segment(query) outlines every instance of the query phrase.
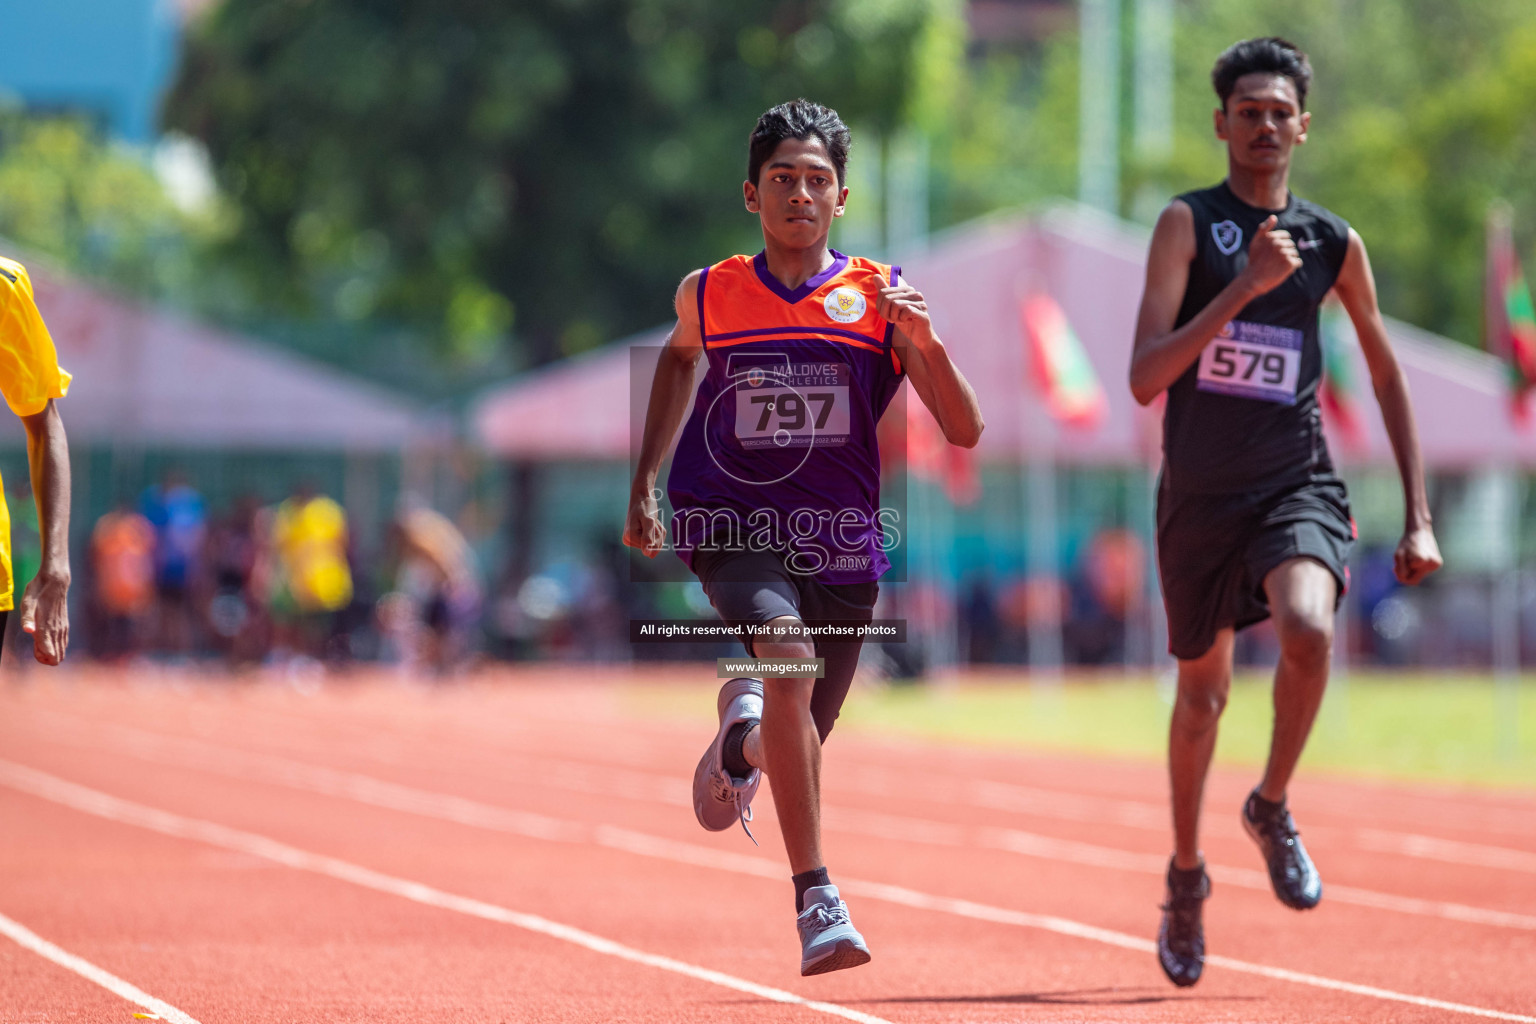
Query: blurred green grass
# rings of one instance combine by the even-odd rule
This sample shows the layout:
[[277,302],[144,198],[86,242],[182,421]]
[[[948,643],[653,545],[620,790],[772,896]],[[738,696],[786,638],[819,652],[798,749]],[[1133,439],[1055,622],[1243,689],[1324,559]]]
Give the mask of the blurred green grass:
[[[1332,682],[1302,760],[1302,770],[1358,778],[1536,789],[1536,677],[1526,676],[1511,694],[1485,675],[1355,672]],[[1165,751],[1173,681],[1159,683],[1146,676],[1076,677],[1057,684],[1030,684],[1027,675],[997,673],[947,684],[856,687],[844,708],[837,728],[862,735],[894,735],[1006,749],[1050,751],[1161,761]],[[1261,767],[1267,755],[1272,716],[1270,676],[1253,673],[1238,675],[1221,724],[1216,759],[1224,766]],[[652,710],[713,714],[713,700],[691,695],[692,687],[662,692],[648,687],[645,703]]]

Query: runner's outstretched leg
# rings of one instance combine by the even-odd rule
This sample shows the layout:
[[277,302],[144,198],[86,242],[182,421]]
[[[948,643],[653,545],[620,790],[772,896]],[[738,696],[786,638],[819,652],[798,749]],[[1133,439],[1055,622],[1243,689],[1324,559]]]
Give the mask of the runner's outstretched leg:
[[1200,866],[1199,824],[1204,785],[1216,741],[1218,722],[1227,702],[1232,672],[1233,631],[1229,628],[1219,631],[1210,649],[1201,658],[1178,661],[1178,690],[1170,722],[1169,763],[1175,842],[1174,866],[1183,869],[1193,869]]
[[1299,835],[1287,805],[1286,790],[1318,712],[1328,682],[1338,582],[1329,569],[1310,558],[1292,558],[1266,575],[1265,586],[1281,647],[1273,694],[1275,717],[1270,755],[1264,778],[1243,806],[1242,823],[1263,854],[1274,892],[1282,903],[1299,911],[1315,907],[1323,895],[1321,879]]
[[[760,753],[762,770],[768,775],[796,889],[797,926],[802,944],[801,975],[814,975],[861,965],[871,960],[866,942],[850,921],[847,907],[828,877],[822,855],[820,837],[820,800],[821,738],[811,711],[815,678],[782,679],[768,678],[765,682],[764,712],[752,746],[743,745],[745,754]],[[776,642],[756,640],[753,653],[760,658],[814,658],[814,646],[808,641]],[[779,618],[775,623],[799,622]]]
[[1269,761],[1258,793],[1269,802],[1281,802],[1312,727],[1326,689],[1332,651],[1337,582],[1330,570],[1310,558],[1288,559],[1266,576],[1265,587],[1281,648],[1273,690],[1274,724]]
[[1182,988],[1194,985],[1202,976],[1204,960],[1203,903],[1211,891],[1200,850],[1199,823],[1204,784],[1214,749],[1220,715],[1224,709],[1231,683],[1233,632],[1230,628],[1219,631],[1210,649],[1199,658],[1179,661],[1178,692],[1170,724],[1169,763],[1176,852],[1169,866],[1157,944],[1158,961],[1167,977]]

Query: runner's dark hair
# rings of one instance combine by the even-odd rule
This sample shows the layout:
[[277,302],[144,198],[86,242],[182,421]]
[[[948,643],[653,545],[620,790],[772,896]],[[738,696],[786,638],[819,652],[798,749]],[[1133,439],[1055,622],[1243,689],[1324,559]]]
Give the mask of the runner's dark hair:
[[782,142],[788,139],[808,140],[813,137],[820,139],[825,146],[836,170],[839,186],[843,186],[851,138],[851,133],[836,111],[801,98],[776,106],[761,115],[749,139],[748,180],[755,185],[762,168]]
[[1212,82],[1224,110],[1239,78],[1249,74],[1258,73],[1279,74],[1290,78],[1295,86],[1300,106],[1304,111],[1313,72],[1307,56],[1294,44],[1280,37],[1262,37],[1242,41],[1234,44],[1221,54],[1212,69]]

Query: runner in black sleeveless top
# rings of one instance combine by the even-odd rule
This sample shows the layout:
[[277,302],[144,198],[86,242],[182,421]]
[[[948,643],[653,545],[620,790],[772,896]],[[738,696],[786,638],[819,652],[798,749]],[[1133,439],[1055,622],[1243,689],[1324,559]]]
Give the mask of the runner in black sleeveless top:
[[1275,680],[1275,720],[1267,771],[1243,807],[1242,823],[1261,849],[1278,899],[1299,910],[1317,905],[1323,887],[1285,805],[1286,789],[1326,688],[1336,606],[1349,582],[1346,561],[1355,534],[1345,489],[1334,470],[1322,432],[1317,396],[1322,360],[1318,336],[1319,306],[1331,292],[1341,300],[1357,331],[1403,480],[1407,520],[1394,563],[1400,581],[1415,584],[1441,565],[1429,518],[1417,438],[1404,379],[1386,338],[1364,243],[1342,218],[1288,192],[1292,147],[1305,142],[1310,118],[1304,107],[1312,72],[1304,55],[1284,40],[1269,38],[1236,43],[1215,64],[1216,132],[1228,145],[1228,177],[1219,186],[1178,196],[1160,216],[1152,242],[1130,373],[1133,395],[1144,405],[1166,390],[1163,469],[1158,498],[1158,553],[1172,652],[1179,661],[1178,693],[1169,734],[1175,844],[1158,942],[1159,963],[1175,985],[1193,985],[1204,970],[1203,902],[1210,891],[1197,836],[1203,787],[1231,678],[1234,631],[1273,616],[1281,649]]
[[[1346,222],[1321,206],[1292,196],[1282,210],[1260,209],[1242,201],[1226,182],[1177,197],[1192,213],[1195,257],[1188,265],[1188,282],[1174,328],[1183,327],[1210,304],[1248,265],[1247,245],[1271,215],[1278,218],[1272,232],[1288,232],[1302,264],[1276,288],[1252,300],[1167,390],[1164,485],[1177,494],[1232,494],[1334,479],[1322,432],[1317,396],[1322,364],[1318,335],[1320,304],[1331,289],[1346,259],[1350,229]],[[1210,645],[1211,635],[1176,638],[1173,651],[1182,657],[1196,657]]]

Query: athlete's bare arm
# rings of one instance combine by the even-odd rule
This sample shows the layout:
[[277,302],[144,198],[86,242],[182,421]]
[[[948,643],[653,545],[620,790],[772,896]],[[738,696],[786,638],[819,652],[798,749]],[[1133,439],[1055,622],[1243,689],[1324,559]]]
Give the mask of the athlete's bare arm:
[[68,550],[68,536],[71,481],[67,439],[61,419],[52,399],[41,412],[21,418],[27,432],[29,469],[38,512],[42,546],[41,565],[35,578],[25,587],[20,604],[22,629],[33,636],[36,661],[48,665],[58,665],[66,655],[69,637],[67,598],[71,578]]
[[661,521],[656,493],[656,482],[660,467],[686,415],[688,403],[693,391],[695,368],[703,349],[701,328],[698,315],[698,289],[701,272],[696,270],[683,279],[676,293],[674,302],[678,321],[659,357],[649,400],[638,463],[632,485],[623,539],[625,545],[639,549],[653,559],[665,544],[666,530]]
[[895,325],[907,374],[920,399],[934,417],[949,442],[970,449],[977,444],[985,425],[974,390],[950,358],[947,350],[934,330],[925,300],[921,293],[898,275],[896,286],[881,288],[877,304],[877,314]]
[[1282,284],[1302,263],[1290,233],[1273,228],[1278,220],[1272,214],[1256,231],[1250,244],[1248,266],[1203,309],[1182,327],[1174,328],[1188,281],[1190,264],[1196,254],[1193,212],[1185,202],[1176,199],[1163,211],[1155,227],[1149,253],[1144,294],[1138,317],[1130,371],[1130,385],[1134,398],[1144,406],[1179,379],[1226,323],[1234,318],[1250,301]]
[[1365,246],[1360,236],[1351,228],[1345,260],[1334,288],[1356,328],[1401,477],[1405,502],[1405,524],[1403,536],[1395,552],[1394,567],[1397,578],[1404,584],[1417,584],[1443,564],[1432,529],[1418,437],[1406,379],[1391,348],[1378,306],[1376,289]]

